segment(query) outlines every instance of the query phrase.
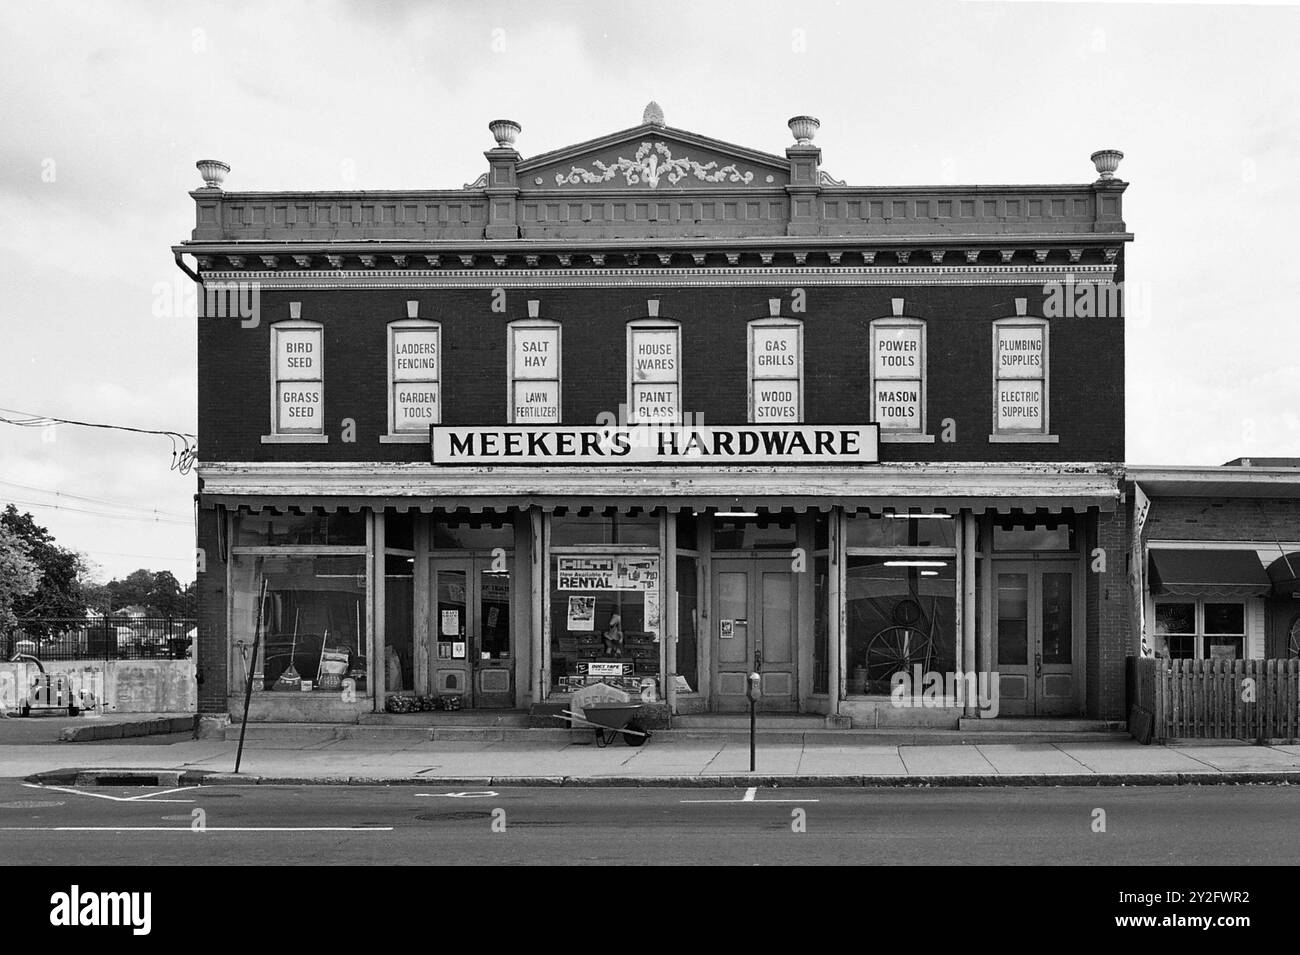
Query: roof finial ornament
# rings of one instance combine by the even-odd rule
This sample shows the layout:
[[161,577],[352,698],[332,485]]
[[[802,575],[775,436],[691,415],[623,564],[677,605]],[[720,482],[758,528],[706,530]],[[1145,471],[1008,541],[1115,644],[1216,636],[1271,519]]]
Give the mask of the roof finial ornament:
[[647,105],[643,113],[643,124],[647,124],[661,126],[665,126],[666,124],[663,110],[658,103],[652,100]]

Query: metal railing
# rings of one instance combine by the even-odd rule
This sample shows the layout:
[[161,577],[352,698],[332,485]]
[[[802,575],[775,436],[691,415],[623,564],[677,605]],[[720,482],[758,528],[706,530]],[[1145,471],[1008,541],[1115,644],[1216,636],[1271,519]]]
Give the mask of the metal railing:
[[17,627],[0,634],[0,660],[10,660],[17,653],[31,654],[41,660],[185,659],[193,653],[191,634],[196,624],[195,619],[174,617],[136,617],[116,615],[96,619],[65,618],[27,618],[19,620]]

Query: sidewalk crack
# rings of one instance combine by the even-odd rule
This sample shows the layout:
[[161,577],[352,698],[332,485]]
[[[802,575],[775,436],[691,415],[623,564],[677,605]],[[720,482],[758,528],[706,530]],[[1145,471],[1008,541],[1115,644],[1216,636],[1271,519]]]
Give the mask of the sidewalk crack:
[[1061,749],[1059,744],[1053,742],[1048,745],[1075,762],[1091,774],[1095,774],[1096,770],[1093,769],[1073,755]]

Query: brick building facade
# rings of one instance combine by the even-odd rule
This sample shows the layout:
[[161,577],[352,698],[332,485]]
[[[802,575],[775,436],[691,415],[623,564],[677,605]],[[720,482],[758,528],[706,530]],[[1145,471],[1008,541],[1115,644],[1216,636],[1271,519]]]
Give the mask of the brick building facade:
[[[353,720],[425,697],[479,709],[556,707],[582,686],[603,682],[679,714],[740,709],[749,672],[759,673],[765,710],[832,714],[860,725],[953,725],[981,714],[1121,718],[1131,631],[1124,560],[1096,564],[1097,549],[1122,556],[1130,539],[1120,476],[1124,457],[1124,334],[1122,309],[1062,313],[1060,300],[1120,287],[1126,231],[1111,151],[1093,156],[1102,178],[1080,185],[849,187],[823,172],[814,119],[795,117],[783,156],[668,127],[651,107],[639,126],[527,159],[515,149],[518,124],[494,120],[486,174],[463,189],[349,193],[226,192],[222,164],[205,162],[194,233],[173,252],[203,286],[207,313],[198,326],[201,711],[235,712],[252,677],[254,719]],[[960,689],[996,672],[995,703]]]

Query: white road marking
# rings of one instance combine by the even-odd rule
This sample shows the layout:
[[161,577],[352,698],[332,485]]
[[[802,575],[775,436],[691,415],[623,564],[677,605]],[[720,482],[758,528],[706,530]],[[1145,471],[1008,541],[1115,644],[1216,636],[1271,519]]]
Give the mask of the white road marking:
[[751,787],[747,789],[742,801],[749,802],[754,802],[757,791],[757,787]]
[[415,793],[414,796],[420,797],[473,798],[495,797],[499,795],[496,791],[471,791],[469,792],[433,793]]
[[394,827],[352,826],[328,827],[222,827],[206,826],[200,829],[195,829],[190,826],[52,826],[50,827],[0,827],[0,831],[59,832],[118,832],[129,831],[152,832],[194,832],[198,833],[223,832],[391,832]]
[[202,788],[197,786],[187,787],[131,796],[115,796],[110,794],[91,792],[72,788],[23,783],[25,787],[103,799],[120,802],[148,800],[158,803],[191,803],[195,800],[185,799],[153,799],[152,797],[193,789]]
[[756,798],[757,787],[749,787],[743,797],[738,799],[683,799],[678,802],[685,804],[752,804],[759,805],[766,804],[795,803],[799,804],[820,802],[818,798],[800,799],[766,799],[760,800]]

